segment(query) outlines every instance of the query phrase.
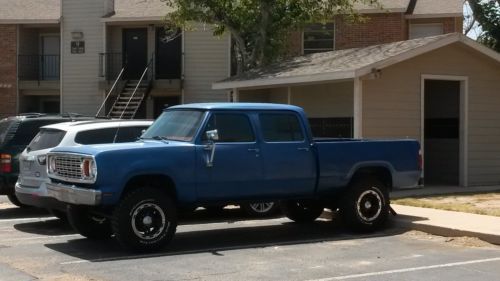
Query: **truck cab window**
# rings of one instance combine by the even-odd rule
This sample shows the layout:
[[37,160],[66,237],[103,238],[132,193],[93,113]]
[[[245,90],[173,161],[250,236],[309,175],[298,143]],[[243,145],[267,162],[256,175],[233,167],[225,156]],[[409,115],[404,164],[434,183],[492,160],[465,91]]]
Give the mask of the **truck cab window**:
[[264,141],[269,142],[285,142],[304,141],[304,136],[299,121],[295,115],[289,114],[260,114],[259,118],[260,122],[260,126],[262,130]]
[[[217,129],[219,137],[219,142],[255,142],[255,136],[251,126],[250,121],[246,115],[240,114],[213,114],[210,118],[205,128],[204,132]],[[207,139],[205,134],[203,134],[202,140],[206,141]]]

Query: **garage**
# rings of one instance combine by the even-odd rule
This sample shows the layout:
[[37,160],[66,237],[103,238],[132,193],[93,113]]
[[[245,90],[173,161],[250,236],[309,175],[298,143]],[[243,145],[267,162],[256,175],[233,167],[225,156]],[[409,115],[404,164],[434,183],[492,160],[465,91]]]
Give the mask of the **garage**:
[[235,102],[267,102],[293,104],[303,107],[311,120],[314,135],[318,137],[346,137],[388,139],[401,138],[412,138],[420,141],[424,160],[424,175],[426,184],[436,186],[456,185],[465,186],[500,185],[500,100],[500,55],[461,34],[455,33],[354,49],[343,50],[297,57],[212,84],[214,89],[227,89]]

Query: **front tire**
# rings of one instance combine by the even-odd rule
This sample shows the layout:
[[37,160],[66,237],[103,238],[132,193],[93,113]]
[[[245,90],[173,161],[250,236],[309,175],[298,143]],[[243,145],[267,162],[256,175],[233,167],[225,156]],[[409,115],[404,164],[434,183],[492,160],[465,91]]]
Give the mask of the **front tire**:
[[146,187],[134,190],[127,194],[116,207],[113,213],[112,227],[116,238],[123,247],[138,252],[148,252],[160,250],[171,241],[175,233],[177,225],[177,210],[170,196],[165,192],[156,188]]
[[112,233],[111,225],[109,219],[98,215],[93,214],[88,207],[80,206],[68,205],[66,214],[69,222],[72,227],[81,235],[90,239],[98,240],[107,239],[111,237]]
[[300,223],[304,223],[311,222],[315,220],[323,213],[324,207],[320,202],[313,200],[302,201],[290,200],[282,201],[281,200],[280,205],[281,209],[285,216],[294,221]]
[[343,221],[353,230],[361,232],[370,232],[379,229],[384,226],[388,218],[390,201],[387,187],[379,181],[375,179],[363,179],[355,181],[349,188],[351,188],[346,195],[342,198],[340,209],[340,214]]

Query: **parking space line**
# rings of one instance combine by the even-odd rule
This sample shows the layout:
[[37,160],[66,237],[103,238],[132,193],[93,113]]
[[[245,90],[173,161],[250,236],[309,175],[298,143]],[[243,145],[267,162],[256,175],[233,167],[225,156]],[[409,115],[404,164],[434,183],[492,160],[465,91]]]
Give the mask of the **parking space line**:
[[7,222],[13,222],[30,221],[46,221],[55,219],[55,217],[38,217],[36,218],[25,218],[7,219],[0,219],[0,223]]
[[81,236],[78,234],[69,234],[65,235],[52,235],[48,236],[32,237],[19,238],[9,239],[2,239],[2,242],[16,242],[20,241],[39,240],[47,240],[61,238],[65,238]]
[[486,263],[491,262],[500,261],[500,257],[495,258],[474,260],[459,262],[442,264],[426,266],[400,269],[384,271],[359,274],[347,275],[327,278],[317,279],[312,279],[307,281],[324,281],[343,280],[361,278],[367,277],[387,275],[391,274],[412,272],[426,270],[441,268],[453,267],[473,264]]

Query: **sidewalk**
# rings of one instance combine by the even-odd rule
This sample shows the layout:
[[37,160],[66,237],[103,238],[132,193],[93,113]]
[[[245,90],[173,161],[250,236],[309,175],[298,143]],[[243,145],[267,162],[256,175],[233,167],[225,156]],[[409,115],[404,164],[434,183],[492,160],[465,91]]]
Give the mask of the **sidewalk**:
[[[500,217],[480,215],[467,213],[415,207],[405,206],[392,204],[391,205],[398,215],[392,219],[398,224],[413,229],[436,235],[454,237],[465,236],[476,237],[482,240],[493,244],[500,245]],[[409,197],[421,197],[437,195],[468,193],[480,193],[500,191],[500,186],[489,186],[487,187],[428,187],[417,189],[392,191],[391,195],[391,199]]]

